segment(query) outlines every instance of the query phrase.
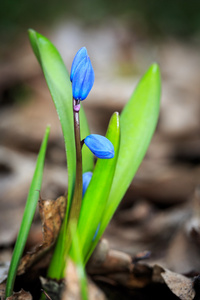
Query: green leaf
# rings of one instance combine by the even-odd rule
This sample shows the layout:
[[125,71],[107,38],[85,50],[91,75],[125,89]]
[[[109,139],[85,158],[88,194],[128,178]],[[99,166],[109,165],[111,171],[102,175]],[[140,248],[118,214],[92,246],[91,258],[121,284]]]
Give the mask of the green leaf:
[[[93,171],[94,165],[94,158],[92,153],[89,149],[88,147],[83,147],[82,150],[82,172],[84,173],[89,171]],[[80,122],[80,128],[81,140],[82,140],[87,136],[90,134],[89,126],[87,120],[82,104],[81,107],[79,114]]]
[[60,279],[62,267],[64,263],[64,252],[66,241],[66,233],[67,223],[71,205],[73,195],[76,173],[76,156],[74,132],[73,106],[72,89],[69,74],[59,53],[53,44],[45,37],[33,30],[29,30],[29,37],[34,52],[42,69],[49,89],[59,117],[63,133],[65,143],[68,172],[68,190],[67,209],[65,218],[63,222],[56,246],[48,272],[49,277]]
[[75,169],[76,165],[75,156],[74,124],[73,117],[73,110],[72,91],[71,84],[68,72],[61,57],[59,53],[53,44],[45,37],[33,30],[29,30],[29,36],[32,47],[35,54],[40,64],[42,69],[49,89],[56,108],[63,132],[66,150],[67,161],[68,169],[68,194],[67,217],[68,217],[70,207],[72,199],[75,180]]
[[108,224],[121,200],[129,186],[147,150],[156,126],[159,114],[161,82],[159,68],[157,64],[152,64],[140,81],[132,95],[129,101],[124,108],[120,116],[121,138],[119,153],[115,174],[111,190],[99,232],[99,236],[102,234]]
[[8,275],[6,289],[6,297],[12,296],[13,288],[19,262],[23,253],[26,242],[30,229],[35,212],[38,201],[40,191],[42,182],[44,163],[47,145],[50,129],[50,127],[47,127],[41,147],[38,156],[35,170],[29,191],[27,200],[24,212],[22,221],[18,235],[13,253],[11,262]]
[[118,152],[120,139],[120,134],[119,117],[118,113],[114,113],[110,121],[106,136],[112,143],[114,147],[115,151],[115,157],[111,159],[98,159],[96,164],[92,178],[83,199],[79,220],[78,226],[78,230],[80,241],[80,243],[83,254],[84,262],[94,242],[93,238],[101,220],[107,201],[112,183],[118,156]]

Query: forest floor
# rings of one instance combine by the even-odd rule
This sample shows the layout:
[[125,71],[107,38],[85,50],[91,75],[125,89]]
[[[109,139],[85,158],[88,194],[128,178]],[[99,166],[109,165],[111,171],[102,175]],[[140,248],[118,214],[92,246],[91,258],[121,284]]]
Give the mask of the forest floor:
[[[185,300],[200,299],[199,275],[200,271],[200,109],[200,48],[197,44],[168,37],[162,40],[150,40],[146,37],[137,36],[129,29],[114,23],[96,28],[83,28],[76,22],[59,24],[52,30],[41,32],[54,43],[60,52],[69,70],[74,55],[81,46],[86,46],[92,61],[96,75],[94,87],[84,105],[92,133],[105,134],[110,116],[115,111],[121,111],[124,105],[129,98],[138,80],[153,61],[159,62],[162,78],[162,92],[160,117],[156,131],[144,160],[104,235],[103,246],[104,255],[99,265],[94,258],[99,256],[97,250],[87,268],[88,275],[97,284],[101,291],[90,299],[166,299],[170,300],[177,299]],[[0,277],[1,281],[8,266],[20,224],[29,187],[39,147],[47,124],[51,124],[51,132],[48,148],[41,197],[45,199],[55,199],[67,191],[67,172],[64,145],[60,125],[52,101],[42,74],[29,44],[28,37],[24,35],[18,38],[15,43],[2,47],[0,65]],[[41,221],[37,210],[26,247],[26,252],[42,242]],[[62,299],[79,299],[65,294]]]

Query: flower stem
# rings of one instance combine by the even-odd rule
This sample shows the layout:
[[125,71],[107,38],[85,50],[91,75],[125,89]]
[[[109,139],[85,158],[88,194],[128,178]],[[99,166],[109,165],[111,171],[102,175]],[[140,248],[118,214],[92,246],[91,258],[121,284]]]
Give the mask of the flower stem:
[[73,102],[75,108],[76,106],[76,111],[74,108],[74,125],[75,137],[76,157],[76,177],[74,194],[73,198],[72,205],[70,212],[70,219],[74,218],[78,220],[79,215],[81,206],[82,194],[82,158],[81,147],[80,130],[79,113],[79,109],[77,112],[77,106],[80,106],[79,101],[74,99]]
[[[73,99],[74,115],[74,128],[75,136],[76,158],[76,177],[74,193],[69,216],[69,221],[67,226],[66,237],[66,243],[64,252],[64,256],[66,259],[65,261],[67,261],[67,255],[68,255],[71,245],[72,239],[70,227],[72,223],[78,224],[78,220],[80,212],[82,199],[82,157],[81,148],[82,148],[80,136],[80,130],[79,113],[80,105],[78,100]],[[66,266],[63,266],[62,274],[64,278],[65,267]]]

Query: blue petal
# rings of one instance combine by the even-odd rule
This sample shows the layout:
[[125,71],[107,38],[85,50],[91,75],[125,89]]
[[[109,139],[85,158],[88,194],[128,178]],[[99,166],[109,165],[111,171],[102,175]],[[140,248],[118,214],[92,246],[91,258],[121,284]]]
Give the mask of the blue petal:
[[84,57],[82,60],[76,68],[73,76],[72,85],[73,98],[77,100],[84,100],[88,95],[94,83],[94,72],[89,56]]
[[84,142],[89,149],[90,149],[93,154],[99,158],[105,159],[109,159],[114,157],[114,148],[112,144],[106,137],[99,135],[95,134],[91,134],[85,138]]
[[76,69],[79,64],[84,58],[88,56],[87,51],[85,47],[80,48],[79,50],[76,54],[72,63],[71,70],[70,79],[72,82],[74,74],[74,73]]
[[94,76],[95,78],[93,67],[92,69],[92,65],[89,57],[87,57],[87,66],[85,74],[85,77],[83,82],[81,91],[81,95],[80,99],[83,100],[87,97],[93,86],[94,82]]
[[83,197],[86,191],[92,177],[92,172],[85,172],[82,176],[83,183],[82,196]]

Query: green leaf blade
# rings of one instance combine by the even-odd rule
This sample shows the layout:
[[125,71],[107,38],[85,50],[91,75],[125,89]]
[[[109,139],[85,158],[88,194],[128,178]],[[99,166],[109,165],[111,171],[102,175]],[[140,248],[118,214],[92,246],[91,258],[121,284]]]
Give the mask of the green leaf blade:
[[120,134],[119,117],[118,113],[114,113],[110,121],[106,136],[112,143],[114,147],[115,151],[115,157],[111,159],[98,159],[96,164],[92,178],[90,183],[84,196],[78,226],[78,231],[80,239],[80,243],[83,255],[85,261],[94,242],[93,239],[96,231],[101,221],[104,210],[106,205],[113,179],[117,160],[120,140]]
[[157,64],[153,64],[144,75],[138,84],[128,103],[124,108],[120,116],[121,136],[121,140],[116,170],[111,190],[100,229],[100,234],[102,234],[108,224],[121,200],[129,186],[146,152],[156,126],[159,114],[161,82],[159,68]]
[[59,53],[53,44],[45,37],[33,30],[29,30],[29,37],[34,52],[40,64],[53,100],[61,125],[65,143],[67,161],[68,173],[68,190],[67,209],[65,218],[63,222],[56,246],[48,272],[49,277],[60,279],[61,277],[61,270],[64,263],[64,259],[63,255],[66,242],[66,229],[73,195],[76,172],[76,154],[74,132],[73,106],[72,89],[69,74]]
[[26,242],[30,229],[35,212],[38,201],[39,195],[41,189],[43,173],[44,163],[47,145],[50,129],[49,125],[46,130],[40,150],[38,156],[34,174],[29,191],[26,204],[24,211],[23,217],[18,235],[13,253],[11,262],[8,275],[6,289],[6,297],[11,296],[13,289],[15,278],[17,273],[17,269],[22,255],[23,253]]
[[29,30],[29,36],[32,47],[35,54],[41,66],[57,112],[61,125],[64,137],[68,169],[68,195],[67,216],[68,216],[73,194],[74,185],[75,179],[75,170],[76,166],[75,155],[74,127],[73,115],[73,111],[72,90],[69,75],[62,59],[59,53],[53,44],[45,37],[33,30]]

